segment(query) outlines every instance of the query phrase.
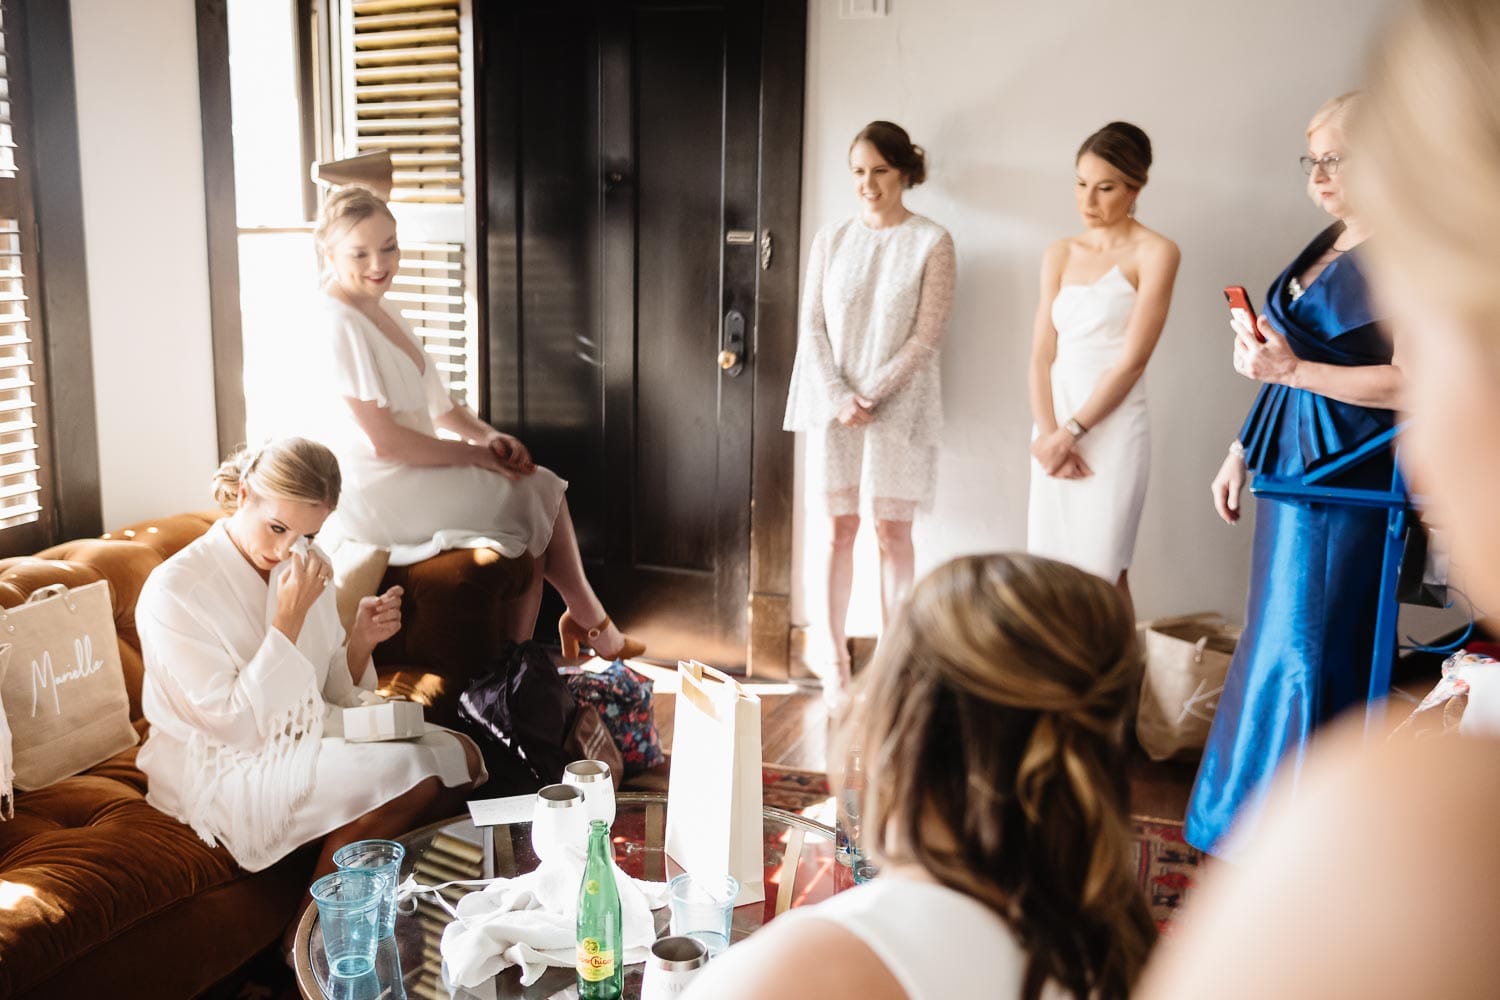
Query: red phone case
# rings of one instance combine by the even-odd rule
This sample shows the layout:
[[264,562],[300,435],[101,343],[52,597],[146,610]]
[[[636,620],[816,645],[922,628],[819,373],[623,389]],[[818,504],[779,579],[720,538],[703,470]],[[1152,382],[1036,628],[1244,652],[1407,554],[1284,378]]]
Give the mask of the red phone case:
[[1246,290],[1243,286],[1227,286],[1224,290],[1224,295],[1229,307],[1232,317],[1238,312],[1242,311],[1244,320],[1248,325],[1253,335],[1257,341],[1264,343],[1265,339],[1258,329],[1256,313]]

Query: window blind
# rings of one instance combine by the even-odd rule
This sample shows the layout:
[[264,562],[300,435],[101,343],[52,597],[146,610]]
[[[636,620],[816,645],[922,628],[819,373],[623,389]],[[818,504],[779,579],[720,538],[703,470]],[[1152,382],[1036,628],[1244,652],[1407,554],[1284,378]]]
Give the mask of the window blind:
[[464,291],[464,245],[448,243],[403,243],[399,269],[385,298],[397,303],[456,402],[473,407],[475,402],[471,389],[477,376],[477,357],[469,335],[470,326]]
[[352,114],[345,133],[354,140],[351,153],[388,148],[394,167],[392,203],[459,204],[463,202],[462,86],[460,0],[349,0],[347,65],[351,66],[344,91]]
[[401,225],[403,241],[401,266],[387,297],[401,308],[455,400],[477,409],[478,351],[472,337],[474,296],[468,293],[467,241],[473,227],[465,197],[466,139],[470,129],[465,60],[472,35],[469,0],[339,0],[343,63],[337,86],[343,108],[341,139],[342,156],[387,149],[394,169],[390,201]]
[[43,509],[38,438],[39,390],[33,380],[33,349],[31,319],[28,312],[28,262],[32,259],[31,234],[22,230],[22,195],[12,128],[10,75],[4,6],[0,6],[0,530],[37,521]]

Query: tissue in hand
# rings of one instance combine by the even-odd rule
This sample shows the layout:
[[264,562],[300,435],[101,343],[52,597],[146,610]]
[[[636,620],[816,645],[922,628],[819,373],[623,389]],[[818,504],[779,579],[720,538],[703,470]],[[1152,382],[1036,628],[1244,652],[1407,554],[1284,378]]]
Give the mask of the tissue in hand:
[[367,692],[361,695],[362,705],[343,709],[344,740],[352,742],[380,741],[420,737],[426,732],[422,706],[418,703],[405,700],[386,700]]

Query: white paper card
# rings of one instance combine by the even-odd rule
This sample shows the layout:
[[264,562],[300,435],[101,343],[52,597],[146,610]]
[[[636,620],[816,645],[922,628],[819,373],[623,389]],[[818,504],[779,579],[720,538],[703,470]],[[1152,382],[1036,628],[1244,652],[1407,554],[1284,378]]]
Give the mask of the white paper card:
[[470,801],[468,805],[474,825],[480,827],[512,824],[522,822],[530,822],[534,813],[536,798],[532,793],[512,796]]

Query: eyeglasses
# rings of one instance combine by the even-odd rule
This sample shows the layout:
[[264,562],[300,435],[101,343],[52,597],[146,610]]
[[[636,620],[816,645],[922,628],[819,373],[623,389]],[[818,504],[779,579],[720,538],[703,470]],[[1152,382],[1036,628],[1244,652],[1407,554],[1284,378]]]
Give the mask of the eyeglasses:
[[1319,159],[1303,156],[1298,159],[1304,174],[1311,176],[1316,168],[1321,167],[1325,174],[1331,177],[1337,175],[1343,159],[1339,156],[1330,154]]

